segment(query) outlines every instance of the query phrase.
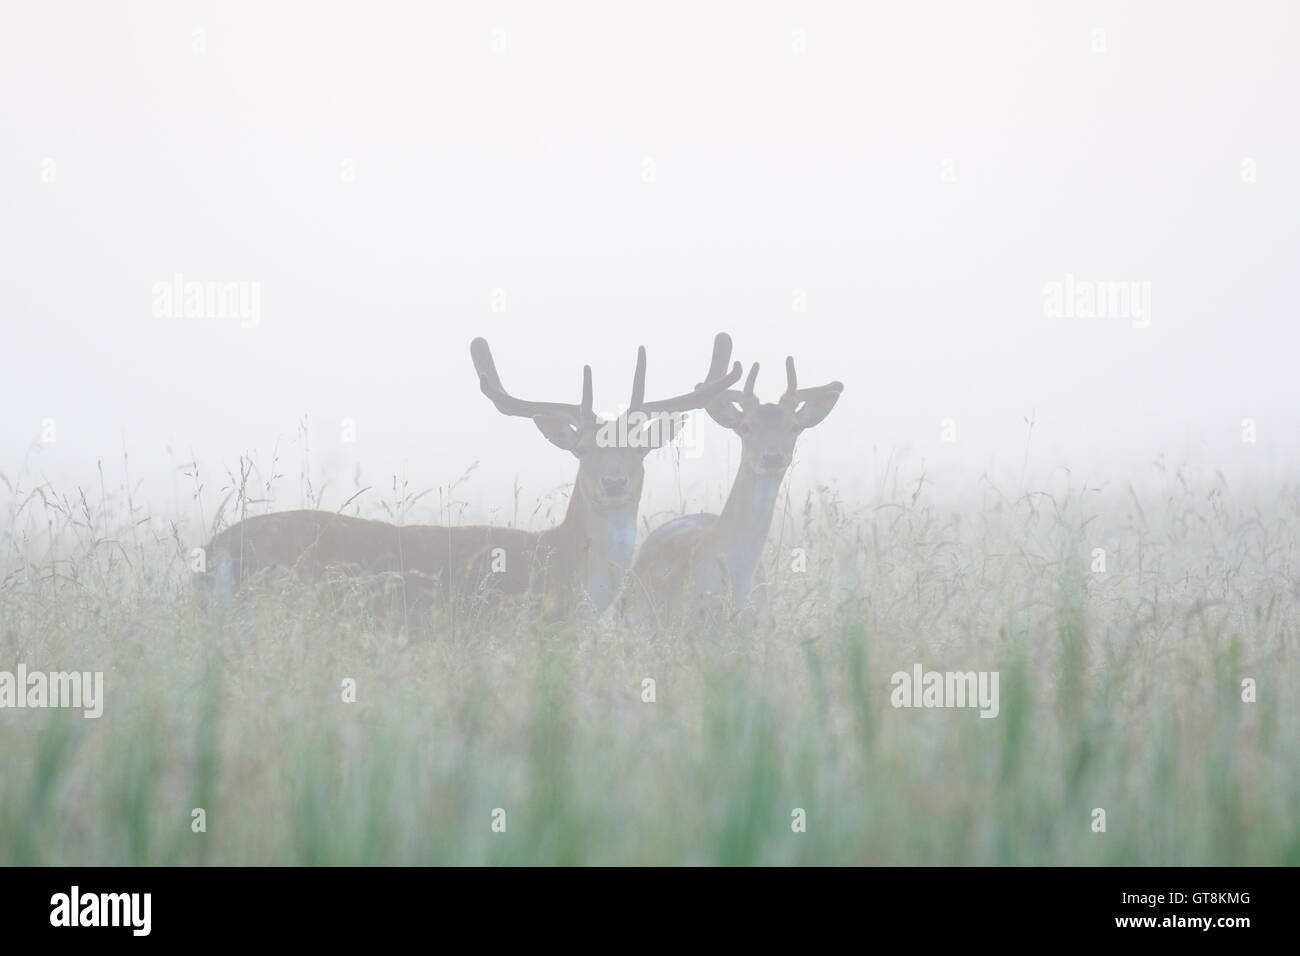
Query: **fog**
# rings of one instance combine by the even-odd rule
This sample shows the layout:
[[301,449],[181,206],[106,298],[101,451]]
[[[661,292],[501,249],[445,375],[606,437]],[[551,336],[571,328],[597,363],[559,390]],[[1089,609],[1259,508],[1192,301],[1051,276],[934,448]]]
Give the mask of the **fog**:
[[[277,483],[276,507],[301,505],[303,469],[329,509],[364,487],[366,511],[404,478],[412,490],[446,487],[479,463],[456,493],[475,512],[512,521],[516,480],[526,523],[535,500],[571,480],[575,464],[524,420],[503,418],[478,391],[467,346],[486,335],[507,388],[527,398],[577,402],[583,363],[592,364],[598,409],[628,401],[637,345],[647,347],[651,398],[686,391],[704,375],[714,332],[731,333],[738,361],[762,363],[758,393],[770,402],[784,388],[783,357],[794,355],[802,384],[845,383],[836,412],[801,438],[793,479],[857,489],[894,458],[956,482],[994,471],[1126,481],[1159,457],[1232,474],[1287,476],[1300,461],[1295,377],[1300,141],[1294,117],[1300,18],[1292,4],[652,4],[83,4],[8,5],[0,25],[0,399],[0,473],[27,490],[45,480],[60,490],[122,483],[124,450],[136,496],[164,513],[189,507],[191,460],[211,490],[248,455]],[[690,453],[656,452],[649,460],[645,512],[718,503],[729,481],[739,443],[705,419]],[[166,290],[183,283],[238,284],[246,309],[193,315]],[[437,494],[421,501],[420,520],[437,518]]]

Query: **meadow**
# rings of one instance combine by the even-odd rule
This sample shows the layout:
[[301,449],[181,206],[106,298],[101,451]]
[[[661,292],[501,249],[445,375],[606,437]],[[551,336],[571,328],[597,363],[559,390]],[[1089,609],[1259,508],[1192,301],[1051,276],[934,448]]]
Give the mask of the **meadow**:
[[[148,515],[112,480],[91,495],[8,475],[0,552],[0,669],[104,671],[106,702],[99,720],[68,710],[0,710],[0,864],[1122,864],[1300,864],[1300,566],[1300,487],[1280,480],[1229,483],[1222,475],[1163,465],[1092,487],[1060,470],[1033,490],[983,477],[957,486],[891,460],[858,480],[784,496],[767,547],[772,604],[755,629],[654,635],[607,620],[545,625],[525,608],[507,617],[450,611],[425,633],[399,634],[347,603],[347,590],[280,589],[258,595],[240,628],[197,610],[190,594],[190,553],[216,519],[211,503],[186,515]],[[891,674],[924,668],[999,672],[1000,708],[991,720],[972,710],[891,707]]]

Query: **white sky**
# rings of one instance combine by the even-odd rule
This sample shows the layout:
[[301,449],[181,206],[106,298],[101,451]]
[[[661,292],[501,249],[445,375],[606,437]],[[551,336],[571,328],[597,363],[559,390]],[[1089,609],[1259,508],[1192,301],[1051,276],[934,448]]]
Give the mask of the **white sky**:
[[[267,464],[279,439],[282,505],[297,506],[298,420],[309,415],[313,481],[331,478],[330,508],[352,493],[355,462],[381,495],[399,472],[417,489],[445,485],[481,461],[461,495],[481,510],[510,510],[515,477],[529,500],[571,479],[575,464],[522,420],[503,419],[477,391],[467,343],[486,334],[507,387],[528,398],[577,401],[582,363],[593,364],[598,407],[626,401],[637,344],[649,349],[649,391],[660,395],[688,389],[704,372],[714,331],[730,331],[741,362],[761,361],[760,395],[779,394],[784,354],[794,353],[804,385],[840,378],[847,390],[832,417],[801,439],[797,475],[854,486],[893,451],[955,475],[1022,463],[1027,415],[1035,415],[1032,466],[1122,477],[1160,454],[1209,466],[1282,473],[1300,463],[1297,382],[1300,12],[1290,3],[553,4],[8,3],[0,15],[0,473],[96,486],[95,461],[119,476],[124,444],[145,498],[172,506],[176,465],[196,454],[211,483],[244,452]],[[1151,283],[1151,323],[1043,317],[1043,285],[1066,278]],[[261,322],[154,317],[152,288],[179,272],[191,280],[259,283]],[[735,446],[705,422],[706,456],[684,468],[696,505],[725,488]],[[677,490],[669,454],[650,458],[647,508],[670,507]],[[343,417],[357,420],[357,443],[339,443]],[[1245,417],[1258,421],[1258,443],[1240,442]],[[940,442],[941,419],[956,421],[957,442]],[[57,441],[39,443],[44,419],[55,420]]]

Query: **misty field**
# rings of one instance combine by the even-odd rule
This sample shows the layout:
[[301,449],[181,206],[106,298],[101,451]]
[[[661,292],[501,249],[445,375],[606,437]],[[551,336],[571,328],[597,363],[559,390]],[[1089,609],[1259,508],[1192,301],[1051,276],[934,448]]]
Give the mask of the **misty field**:
[[[143,514],[121,487],[66,493],[9,475],[0,564],[0,669],[104,671],[104,716],[88,720],[78,710],[0,709],[0,864],[1300,864],[1300,677],[1295,644],[1300,628],[1300,489],[1277,481],[1231,486],[1221,476],[1166,467],[1092,488],[1061,472],[1040,491],[981,481],[940,483],[892,464],[863,479],[784,498],[763,561],[774,598],[754,632],[648,634],[605,621],[543,626],[528,610],[496,617],[456,608],[425,633],[401,635],[347,601],[348,587],[262,592],[234,626],[196,610],[190,594],[190,550],[206,542],[214,508],[173,516]],[[930,670],[999,672],[999,712],[891,707],[891,675],[919,664]]]

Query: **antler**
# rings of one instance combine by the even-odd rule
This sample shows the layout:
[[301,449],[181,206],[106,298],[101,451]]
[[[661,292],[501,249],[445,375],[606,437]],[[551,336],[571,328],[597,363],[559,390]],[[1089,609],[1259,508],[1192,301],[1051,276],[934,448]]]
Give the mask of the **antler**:
[[730,389],[722,393],[718,397],[740,405],[744,409],[748,410],[756,406],[758,402],[754,390],[760,363],[754,363],[751,367],[743,390]]
[[735,363],[730,372],[726,371],[731,354],[732,342],[728,333],[718,333],[715,337],[711,362],[705,380],[697,385],[693,391],[667,399],[649,402],[644,401],[646,360],[644,347],[639,348],[637,365],[629,411],[640,411],[648,415],[682,412],[703,407],[711,402],[739,379],[743,370],[739,362]]
[[503,387],[487,342],[483,337],[477,337],[471,343],[471,356],[479,378],[481,390],[503,414],[530,418],[543,413],[557,414],[567,416],[577,424],[594,419],[592,408],[593,402],[592,373],[590,365],[584,366],[582,400],[580,405],[558,403],[525,401],[509,394]]
[[[579,426],[594,421],[591,366],[584,366],[582,401],[580,405],[526,401],[509,394],[503,387],[487,342],[481,336],[471,342],[471,356],[479,378],[481,390],[503,414],[530,418],[545,413],[563,415]],[[743,369],[738,361],[730,372],[726,372],[732,346],[730,336],[720,332],[715,338],[712,360],[705,381],[698,384],[693,391],[672,398],[650,402],[645,402],[646,351],[639,347],[630,410],[637,410],[649,415],[680,412],[703,407],[740,378]]]
[[794,361],[792,356],[787,356],[786,362],[787,382],[787,389],[780,399],[780,404],[788,408],[794,408],[816,394],[829,391],[840,392],[844,389],[841,382],[834,381],[822,386],[802,389],[798,388]]

